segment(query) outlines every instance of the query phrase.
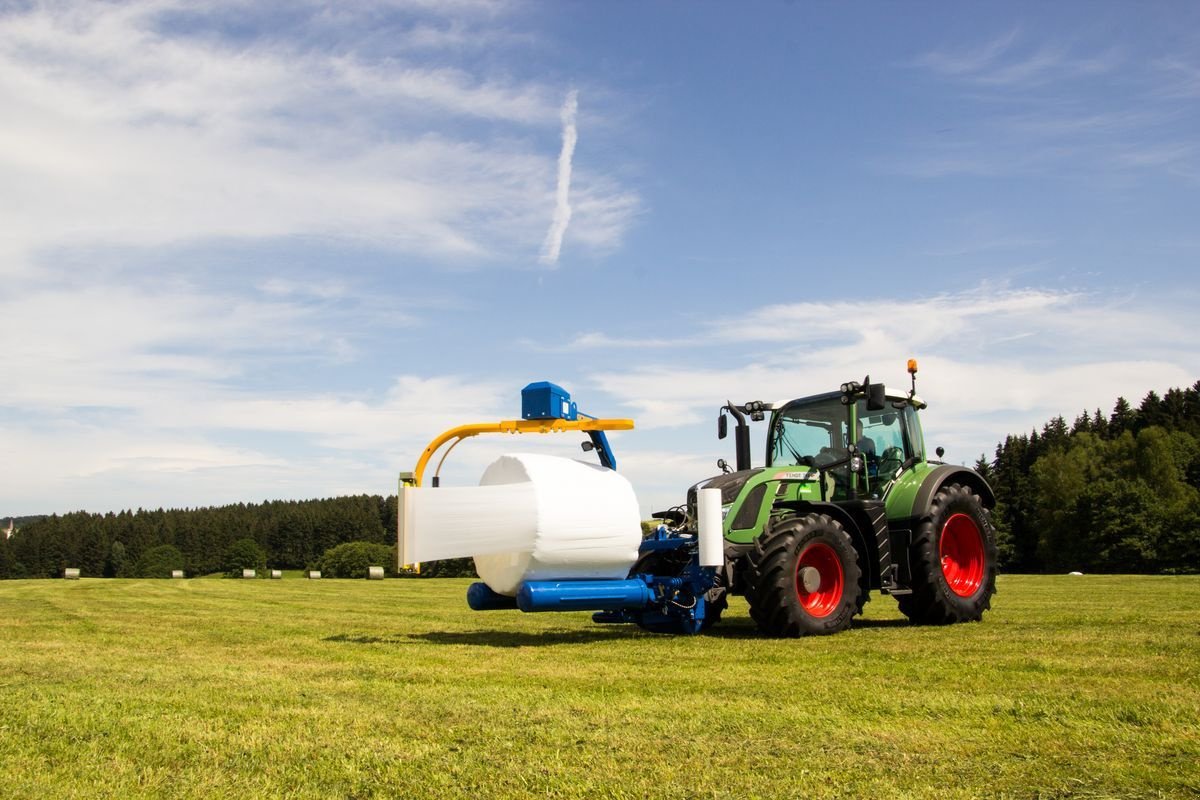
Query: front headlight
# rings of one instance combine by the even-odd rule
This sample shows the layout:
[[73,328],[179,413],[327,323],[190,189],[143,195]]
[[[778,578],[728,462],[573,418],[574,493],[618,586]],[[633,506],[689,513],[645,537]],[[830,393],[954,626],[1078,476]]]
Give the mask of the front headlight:
[[723,505],[721,510],[722,520],[724,520],[728,514],[733,504],[726,504],[728,505]]

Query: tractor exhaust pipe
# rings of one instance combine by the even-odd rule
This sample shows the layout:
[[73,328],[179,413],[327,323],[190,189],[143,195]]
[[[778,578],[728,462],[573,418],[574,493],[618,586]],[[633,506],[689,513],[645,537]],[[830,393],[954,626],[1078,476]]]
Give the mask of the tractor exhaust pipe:
[[[736,469],[740,471],[750,469],[751,465],[750,433],[744,413],[730,400],[724,407],[736,419],[735,434],[735,451]],[[724,433],[720,432],[718,438],[724,438]],[[723,426],[724,420],[720,420]]]

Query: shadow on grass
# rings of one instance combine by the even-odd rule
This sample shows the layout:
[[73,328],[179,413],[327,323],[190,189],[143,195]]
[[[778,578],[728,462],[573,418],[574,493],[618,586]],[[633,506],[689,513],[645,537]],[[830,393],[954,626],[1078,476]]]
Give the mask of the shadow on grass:
[[[353,644],[415,644],[460,645],[501,648],[509,648],[588,644],[596,642],[648,638],[672,639],[680,634],[661,634],[646,632],[632,625],[582,627],[577,630],[558,630],[538,632],[520,632],[487,630],[465,631],[436,631],[421,633],[400,633],[389,635],[338,634],[325,637],[322,641]],[[757,639],[763,636],[750,620],[738,620],[721,624],[700,635],[717,639]],[[855,620],[853,628],[890,628],[912,626],[909,621],[901,619],[884,620]]]
[[571,644],[585,644],[600,641],[629,638],[629,630],[584,628],[577,631],[549,631],[540,633],[501,631],[481,631],[409,633],[380,636],[341,634],[326,637],[323,641],[359,644],[407,644],[418,643],[444,645],[464,645],[509,648]]
[[[605,641],[628,640],[643,638],[674,638],[680,634],[662,634],[646,632],[633,625],[592,626],[573,630],[558,630],[538,632],[521,632],[488,630],[414,633],[399,633],[391,635],[338,634],[326,637],[322,641],[355,644],[409,644],[418,643],[442,645],[462,645],[507,648],[583,644]],[[743,639],[756,638],[760,636],[754,624],[721,624],[701,635],[721,639]]]

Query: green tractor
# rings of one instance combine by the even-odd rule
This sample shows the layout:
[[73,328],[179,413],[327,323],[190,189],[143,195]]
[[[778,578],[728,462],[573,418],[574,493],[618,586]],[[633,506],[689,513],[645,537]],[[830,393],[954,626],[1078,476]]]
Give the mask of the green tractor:
[[[836,633],[848,627],[875,590],[895,596],[903,613],[916,623],[944,624],[981,619],[994,594],[997,569],[995,533],[989,517],[996,498],[985,480],[973,470],[928,459],[918,413],[927,406],[915,393],[916,362],[908,362],[912,391],[896,394],[868,378],[843,384],[839,390],[775,405],[759,402],[723,405],[718,415],[718,437],[727,437],[729,416],[735,419],[736,470],[719,460],[723,473],[690,488],[685,506],[654,514],[665,523],[657,535],[665,537],[696,528],[698,491],[719,489],[725,554],[712,586],[705,594],[703,628],[716,623],[730,593],[744,596],[759,630],[773,637]],[[646,549],[633,573],[678,574],[687,567],[682,551]],[[764,467],[751,467],[748,420],[768,422]]]

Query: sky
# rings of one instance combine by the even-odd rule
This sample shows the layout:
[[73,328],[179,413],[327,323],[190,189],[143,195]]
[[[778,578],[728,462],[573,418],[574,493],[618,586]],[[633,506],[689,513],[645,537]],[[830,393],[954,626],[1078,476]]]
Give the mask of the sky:
[[[644,513],[673,505],[734,448],[715,436],[717,409],[727,400],[786,401],[868,376],[907,389],[906,359],[917,357],[927,444],[946,447],[946,461],[971,464],[1005,437],[1065,417],[1197,381],[1200,369],[1194,310],[1200,297],[1200,5],[1193,3],[614,3],[426,0],[368,3],[0,1],[0,515],[214,505],[395,491],[397,472],[411,470],[428,440],[455,424],[517,418],[524,384],[553,380],[593,416],[634,418],[636,430],[612,435],[619,468],[634,484]],[[444,483],[471,484],[500,453],[531,451],[581,457],[578,435],[475,438],[458,446],[443,469]]]

